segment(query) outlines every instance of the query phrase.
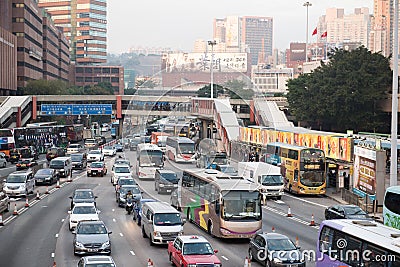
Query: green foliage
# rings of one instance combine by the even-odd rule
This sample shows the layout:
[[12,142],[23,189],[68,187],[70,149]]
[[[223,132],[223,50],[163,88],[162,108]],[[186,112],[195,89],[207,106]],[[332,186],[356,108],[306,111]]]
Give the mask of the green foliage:
[[305,122],[316,128],[328,131],[336,131],[343,132],[350,128],[356,131],[371,131],[388,132],[390,125],[390,118],[377,108],[378,101],[386,98],[392,82],[392,75],[388,58],[386,58],[379,53],[372,53],[364,47],[360,47],[352,51],[336,50],[330,57],[330,62],[321,66],[309,74],[302,74],[298,78],[289,80],[287,97],[291,114],[295,116],[297,120]]
[[[198,90],[197,92],[197,96],[200,97],[210,97],[211,95],[211,85],[209,84],[210,85],[206,85]],[[213,97],[216,98],[221,94],[224,94],[224,89],[221,85],[215,84],[214,83],[213,90]]]
[[254,91],[250,89],[245,89],[246,85],[246,83],[242,81],[236,80],[228,80],[224,85],[226,93],[227,92],[231,99],[243,99],[247,100],[252,99],[254,95]]
[[135,95],[137,90],[132,88],[129,88],[124,90],[124,95]]

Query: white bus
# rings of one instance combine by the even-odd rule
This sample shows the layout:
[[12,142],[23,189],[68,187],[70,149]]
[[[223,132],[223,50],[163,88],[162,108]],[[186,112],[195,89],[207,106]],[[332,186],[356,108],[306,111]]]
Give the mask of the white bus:
[[400,229],[400,186],[393,186],[386,189],[383,206],[383,216],[384,224],[391,227],[395,228]]
[[154,179],[155,175],[156,169],[163,168],[164,164],[163,157],[163,152],[158,146],[154,144],[142,143],[143,144],[138,144],[137,149],[137,157],[136,172],[139,179]]
[[166,156],[171,160],[178,162],[190,163],[195,162],[195,143],[191,139],[184,137],[171,137],[169,136],[166,141]]

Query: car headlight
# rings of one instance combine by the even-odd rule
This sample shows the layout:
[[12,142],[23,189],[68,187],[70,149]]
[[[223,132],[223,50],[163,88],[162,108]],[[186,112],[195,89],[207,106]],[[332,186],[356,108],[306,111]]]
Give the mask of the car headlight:
[[166,185],[162,184],[159,184],[159,187],[164,187]]
[[21,184],[23,185],[20,185],[20,189],[25,189],[25,184]]
[[275,258],[272,260],[276,263],[282,263],[282,260],[278,258]]
[[185,232],[181,231],[177,234],[180,236],[184,234],[184,233]]
[[178,187],[178,184],[174,184],[174,187]]
[[106,248],[110,246],[110,241],[106,241],[108,242],[103,243],[101,247],[102,249]]
[[75,247],[82,248],[84,248],[84,245],[80,242],[76,241],[75,243]]
[[228,230],[223,228],[222,228],[220,230],[222,234],[227,235],[232,233]]
[[214,264],[214,267],[221,267],[223,265],[219,264]]
[[161,237],[161,236],[160,232],[156,231],[154,231],[153,234],[155,237]]

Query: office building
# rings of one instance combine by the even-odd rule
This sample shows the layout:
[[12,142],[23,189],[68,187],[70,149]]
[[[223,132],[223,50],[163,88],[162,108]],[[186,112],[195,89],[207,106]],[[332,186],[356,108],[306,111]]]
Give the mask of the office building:
[[390,5],[392,4],[390,0],[374,0],[374,10],[373,15],[371,19],[371,30],[369,38],[369,47],[372,52],[380,52],[386,57],[391,54],[391,30],[390,9],[391,11]]
[[10,32],[0,26],[0,67],[0,85],[0,95],[15,95],[17,88],[17,37]]
[[107,21],[106,16],[106,0],[39,0],[39,6],[45,9],[50,13],[55,24],[57,26],[63,27],[66,36],[70,43],[71,49],[71,61],[75,62],[78,64],[88,65],[105,63],[107,59],[106,30]]
[[254,85],[256,92],[271,95],[278,93],[287,93],[287,87],[286,85],[288,80],[294,78],[293,68],[272,68],[268,69],[257,66],[252,66],[252,72],[251,79]]

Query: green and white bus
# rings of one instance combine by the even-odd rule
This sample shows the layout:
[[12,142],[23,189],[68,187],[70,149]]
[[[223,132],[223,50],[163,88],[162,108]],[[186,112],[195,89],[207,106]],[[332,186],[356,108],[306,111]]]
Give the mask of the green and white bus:
[[400,186],[393,186],[387,188],[385,193],[383,207],[383,216],[384,224],[391,227],[398,229],[400,229]]

